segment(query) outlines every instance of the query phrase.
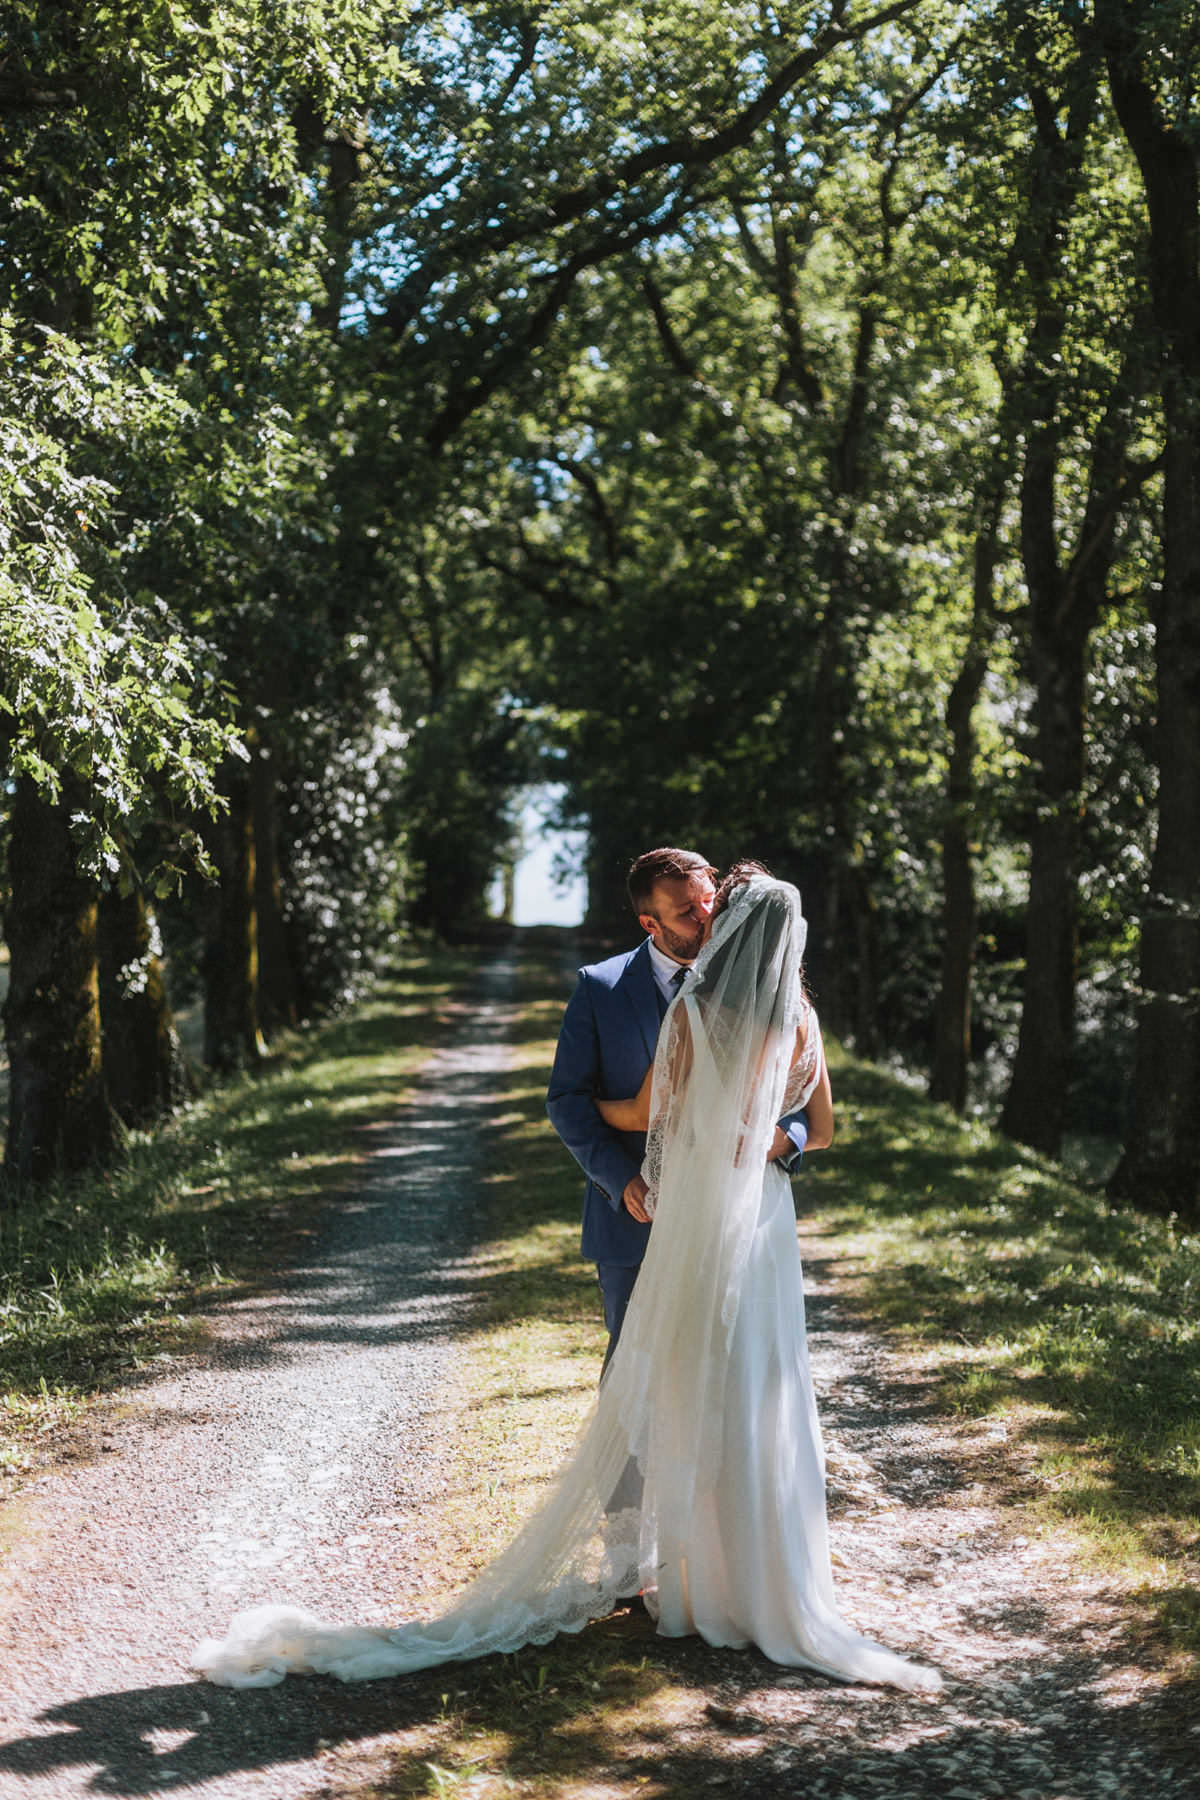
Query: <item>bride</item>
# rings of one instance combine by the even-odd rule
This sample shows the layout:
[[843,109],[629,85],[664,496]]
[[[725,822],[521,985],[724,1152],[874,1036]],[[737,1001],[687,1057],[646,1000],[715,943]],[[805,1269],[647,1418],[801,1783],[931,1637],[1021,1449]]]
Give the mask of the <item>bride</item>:
[[[809,1369],[800,1258],[789,1181],[766,1157],[777,1118],[824,1090],[824,1061],[817,1018],[804,993],[800,970],[806,927],[796,889],[756,869],[724,885],[708,940],[663,1024],[648,1092],[611,1106],[650,1115],[645,1165],[655,1225],[618,1345],[579,1439],[546,1500],[509,1545],[440,1617],[387,1630],[331,1626],[298,1607],[268,1605],[235,1616],[225,1639],[201,1643],[191,1660],[212,1682],[234,1687],[272,1686],[290,1672],[330,1673],[348,1681],[388,1676],[547,1641],[610,1612],[620,1597],[640,1590],[662,1636],[698,1634],[713,1646],[756,1646],[772,1660],[849,1680],[934,1691],[941,1677],[857,1633],[840,1617],[834,1596],[826,1524],[823,1452]],[[631,1455],[642,1473],[640,1503],[616,1506]]]

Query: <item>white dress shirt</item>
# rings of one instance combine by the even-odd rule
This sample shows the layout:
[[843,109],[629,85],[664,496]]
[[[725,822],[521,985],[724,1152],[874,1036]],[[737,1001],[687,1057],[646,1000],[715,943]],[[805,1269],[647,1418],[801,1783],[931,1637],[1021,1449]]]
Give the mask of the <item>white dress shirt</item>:
[[688,965],[680,964],[666,954],[650,938],[649,943],[649,952],[656,985],[668,1003],[675,995],[678,990],[676,978],[682,970],[685,974],[689,972]]

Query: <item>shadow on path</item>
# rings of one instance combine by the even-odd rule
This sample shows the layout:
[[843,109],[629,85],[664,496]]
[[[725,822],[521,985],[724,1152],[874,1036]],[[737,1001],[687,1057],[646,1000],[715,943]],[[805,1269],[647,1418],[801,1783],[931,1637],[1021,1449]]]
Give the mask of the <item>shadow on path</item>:
[[[0,1747],[0,1772],[24,1779],[90,1771],[92,1792],[132,1797],[187,1788],[241,1773],[278,1771],[279,1793],[287,1792],[287,1765],[328,1755],[340,1795],[369,1780],[373,1794],[410,1795],[429,1792],[429,1763],[465,1768],[462,1747],[473,1740],[489,1747],[471,1767],[485,1768],[499,1754],[506,1780],[604,1784],[604,1791],[677,1794],[721,1790],[765,1797],[802,1792],[810,1800],[869,1795],[879,1800],[923,1800],[953,1794],[977,1800],[1021,1795],[1023,1800],[1100,1800],[1107,1795],[1153,1800],[1194,1800],[1194,1723],[1184,1693],[1167,1689],[1131,1704],[1118,1693],[1086,1692],[1069,1650],[1007,1664],[1005,1683],[955,1683],[939,1703],[782,1672],[755,1655],[656,1640],[644,1615],[620,1614],[554,1646],[414,1677],[347,1686],[322,1678],[293,1679],[270,1691],[232,1693],[192,1682],[101,1694],[51,1708],[38,1720],[47,1730]],[[1006,1715],[1005,1700],[1014,1683],[1061,1683],[1070,1676],[1070,1711],[1047,1711],[1035,1727]]]

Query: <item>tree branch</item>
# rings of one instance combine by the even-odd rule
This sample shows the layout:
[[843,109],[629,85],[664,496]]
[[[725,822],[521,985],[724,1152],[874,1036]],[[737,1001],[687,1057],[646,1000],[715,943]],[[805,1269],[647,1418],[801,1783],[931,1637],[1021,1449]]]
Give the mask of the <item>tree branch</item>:
[[670,320],[663,297],[648,268],[643,267],[640,279],[641,288],[650,308],[659,337],[669,362],[684,379],[693,381],[699,379],[699,372],[696,364],[685,350]]
[[920,0],[893,0],[854,25],[841,24],[846,4],[835,4],[829,22],[810,45],[788,60],[755,98],[724,126],[703,136],[690,130],[632,152],[607,171],[535,209],[471,233],[459,235],[440,252],[432,252],[422,269],[400,288],[383,313],[385,327],[400,336],[424,298],[446,272],[576,222],[642,183],[647,176],[669,168],[693,174],[748,144],[761,125],[807,74],[838,48],[913,10]]
[[546,278],[547,296],[522,331],[503,344],[479,373],[450,395],[435,416],[425,437],[431,454],[437,454],[475,411],[503,386],[534,350],[546,341],[578,277],[584,271],[652,237],[662,235],[676,228],[691,201],[685,194],[666,217],[645,221],[633,232],[622,226],[604,235]]

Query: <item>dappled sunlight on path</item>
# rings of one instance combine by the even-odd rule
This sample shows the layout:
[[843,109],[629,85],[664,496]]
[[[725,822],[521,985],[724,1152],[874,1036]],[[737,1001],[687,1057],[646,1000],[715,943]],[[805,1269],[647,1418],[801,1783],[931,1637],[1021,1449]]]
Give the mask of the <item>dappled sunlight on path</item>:
[[[137,1690],[164,1698],[155,1726],[170,1737],[182,1720],[216,1716],[211,1691],[183,1687],[191,1646],[240,1607],[266,1599],[299,1597],[332,1616],[395,1622],[399,1593],[424,1590],[429,1549],[420,1521],[445,1485],[439,1430],[445,1385],[479,1287],[468,1258],[483,1211],[477,1181],[490,1121],[506,1104],[494,1087],[506,1068],[515,966],[511,952],[491,958],[451,1043],[431,1057],[400,1108],[365,1131],[360,1186],[328,1207],[322,1228],[275,1287],[238,1291],[210,1307],[204,1347],[130,1390],[111,1410],[104,1455],[86,1467],[61,1469],[31,1485],[21,1503],[5,1580],[6,1737],[24,1748],[0,1752],[0,1770],[20,1771],[28,1800],[88,1792],[108,1757],[103,1730],[84,1755],[74,1730],[64,1739],[66,1722],[108,1720],[118,1737]],[[279,1782],[233,1744],[203,1759],[205,1795],[280,1794]],[[283,1713],[298,1733],[283,1754],[290,1796],[310,1791],[314,1743],[297,1724],[297,1703],[288,1700]],[[143,1779],[165,1779],[178,1752],[144,1759]]]

